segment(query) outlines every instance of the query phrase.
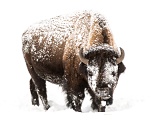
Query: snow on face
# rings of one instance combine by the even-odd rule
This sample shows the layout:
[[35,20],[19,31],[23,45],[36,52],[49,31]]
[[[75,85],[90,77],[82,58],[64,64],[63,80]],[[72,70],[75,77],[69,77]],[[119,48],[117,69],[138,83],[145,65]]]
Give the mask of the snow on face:
[[88,83],[92,90],[95,91],[96,90],[97,82],[99,71],[98,65],[96,64],[97,65],[92,66],[94,65],[88,65],[87,69],[88,71]]
[[[87,68],[88,76],[88,83],[90,87],[93,91],[94,92],[96,92],[96,89],[99,89],[97,85],[101,82],[101,83],[105,83],[106,87],[110,89],[112,89],[116,86],[118,78],[117,80],[117,78],[118,66],[108,61],[108,60],[107,58],[103,66],[102,65],[102,63],[97,63],[99,62],[95,59],[94,59],[88,64]],[[103,70],[102,68],[103,67]],[[109,92],[108,93],[109,95]]]
[[102,79],[103,81],[101,82],[109,83],[108,86],[110,88],[113,86],[115,86],[117,82],[117,75],[118,69],[118,65],[114,65],[108,61],[107,61],[104,66],[104,72],[105,76],[104,74],[104,79]]

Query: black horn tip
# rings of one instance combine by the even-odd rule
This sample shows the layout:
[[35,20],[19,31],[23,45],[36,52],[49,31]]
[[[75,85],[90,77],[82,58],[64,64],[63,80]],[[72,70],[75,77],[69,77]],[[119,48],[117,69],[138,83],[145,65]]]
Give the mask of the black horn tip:
[[120,47],[121,54],[119,58],[117,58],[117,64],[121,63],[123,61],[125,54],[124,50],[122,50],[124,49]]

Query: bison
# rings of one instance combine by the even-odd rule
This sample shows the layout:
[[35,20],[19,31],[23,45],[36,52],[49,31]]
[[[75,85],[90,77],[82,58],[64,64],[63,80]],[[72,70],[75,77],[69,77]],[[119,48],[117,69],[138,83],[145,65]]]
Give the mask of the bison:
[[85,91],[86,89],[91,96],[92,103],[91,107],[98,110],[100,112],[104,112],[107,105],[111,105],[113,102],[113,93],[117,85],[120,74],[124,72],[125,68],[123,63],[124,55],[125,54],[123,49],[117,47],[114,41],[113,36],[110,30],[106,20],[101,14],[88,11],[84,11],[82,12],[78,12],[71,15],[65,15],[57,16],[53,18],[36,23],[28,28],[23,34],[22,37],[23,46],[22,49],[27,68],[31,76],[30,83],[30,90],[32,98],[32,105],[39,105],[39,96],[43,104],[45,110],[47,110],[51,107],[48,103],[46,89],[46,81],[57,84],[62,86],[64,91],[66,94],[66,105],[76,111],[81,112],[81,108],[85,95]]

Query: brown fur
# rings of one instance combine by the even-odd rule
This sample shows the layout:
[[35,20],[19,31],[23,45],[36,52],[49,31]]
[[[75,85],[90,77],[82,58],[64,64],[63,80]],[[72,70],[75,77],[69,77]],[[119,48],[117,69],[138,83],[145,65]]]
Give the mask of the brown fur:
[[[68,22],[71,26],[71,27],[60,25],[63,19],[66,24],[66,21],[63,17],[56,28],[52,27],[54,25],[55,27],[57,22],[51,23],[61,17],[56,17],[50,20],[49,23],[44,21],[45,26],[41,26],[41,23],[37,26],[30,27],[27,31],[25,31],[22,37],[23,45],[23,52],[27,67],[29,72],[31,76],[30,84],[30,88],[32,97],[32,105],[39,105],[38,94],[41,99],[46,110],[50,107],[47,100],[46,88],[45,81],[47,81],[61,85],[63,85],[64,91],[66,91],[67,97],[67,106],[71,107],[76,111],[81,111],[81,105],[84,98],[84,89],[88,87],[86,76],[81,72],[79,67],[81,62],[78,55],[79,51],[82,47],[87,50],[94,45],[107,44],[111,45],[117,52],[117,48],[114,42],[113,37],[111,33],[105,24],[105,20],[100,18],[99,14],[91,14],[86,11],[70,17]],[[64,33],[67,32],[67,35],[58,33],[60,31]],[[67,27],[67,31],[62,31],[66,29]],[[82,38],[79,36],[81,34]],[[62,29],[59,28],[62,27]]]

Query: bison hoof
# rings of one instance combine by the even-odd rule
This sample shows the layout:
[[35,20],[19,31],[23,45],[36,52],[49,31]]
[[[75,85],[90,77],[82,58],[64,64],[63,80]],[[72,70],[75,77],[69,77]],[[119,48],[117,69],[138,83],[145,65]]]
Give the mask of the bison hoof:
[[81,107],[72,107],[74,111],[75,110],[77,112],[82,112],[81,109]]
[[113,99],[111,98],[107,100],[106,103],[107,107],[109,105],[112,105],[113,101]]
[[81,112],[82,112],[81,109],[77,109],[74,111]]
[[98,108],[98,107],[93,101],[91,105],[91,106],[93,110],[99,109]]
[[49,106],[48,104],[44,106],[44,109],[47,110],[50,108],[50,104]]
[[105,112],[105,106],[100,107],[98,108],[98,112]]
[[35,105],[39,106],[39,100],[37,99],[32,99],[32,105],[34,105],[35,107]]

